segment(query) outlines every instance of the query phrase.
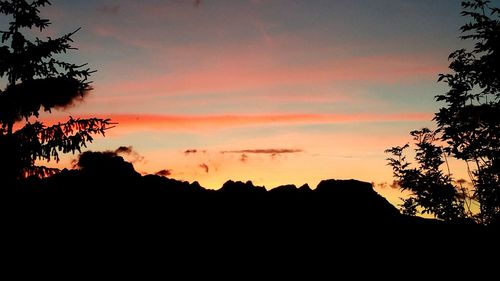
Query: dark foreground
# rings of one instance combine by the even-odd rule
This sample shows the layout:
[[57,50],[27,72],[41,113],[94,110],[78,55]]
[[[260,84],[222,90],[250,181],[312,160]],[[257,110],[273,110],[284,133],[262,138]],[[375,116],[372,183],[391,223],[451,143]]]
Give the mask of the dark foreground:
[[26,253],[19,249],[37,250],[38,258],[55,251],[64,257],[82,253],[89,254],[95,259],[107,259],[100,254],[104,251],[116,258],[128,258],[135,252],[153,251],[160,255],[173,255],[179,259],[213,260],[215,255],[234,261],[255,256],[260,260],[309,260],[324,256],[334,259],[339,256],[372,260],[389,253],[393,256],[405,255],[409,258],[420,256],[430,259],[440,259],[445,255],[464,254],[464,249],[495,250],[490,246],[499,244],[496,228],[487,228],[468,223],[450,223],[401,215],[397,209],[373,190],[371,184],[353,180],[324,180],[314,190],[308,187],[282,186],[268,191],[249,182],[228,182],[218,191],[204,189],[198,183],[188,183],[153,175],[141,176],[126,162],[92,165],[84,169],[66,171],[45,180],[31,179],[15,187],[2,188],[2,226],[7,237],[4,241],[15,241],[16,254]]
[[46,180],[30,179],[13,188],[4,188],[3,205],[12,218],[22,218],[35,224],[61,226],[61,224],[99,227],[113,231],[113,227],[128,226],[173,234],[187,231],[191,234],[206,236],[219,233],[231,233],[255,237],[289,236],[299,234],[307,236],[328,235],[382,235],[402,232],[471,230],[484,232],[486,228],[469,223],[447,223],[436,220],[405,216],[384,198],[374,191],[370,183],[353,180],[324,180],[314,190],[306,185],[299,187],[291,185],[281,186],[268,191],[263,187],[255,186],[250,182],[227,182],[217,191],[205,189],[197,183],[183,182],[156,175],[140,176],[128,162],[122,162],[122,166],[111,163],[107,166],[65,171]]

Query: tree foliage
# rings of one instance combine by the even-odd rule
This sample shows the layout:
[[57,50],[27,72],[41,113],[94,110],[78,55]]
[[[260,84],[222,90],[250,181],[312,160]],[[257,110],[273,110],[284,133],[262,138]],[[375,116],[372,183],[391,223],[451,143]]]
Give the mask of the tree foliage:
[[403,190],[410,191],[413,195],[408,198],[403,199],[403,213],[409,215],[416,215],[420,207],[423,214],[433,214],[438,218],[445,220],[456,220],[466,218],[466,199],[454,185],[453,180],[450,174],[443,172],[441,168],[445,161],[443,157],[443,148],[437,144],[438,140],[437,133],[424,127],[424,129],[410,132],[415,142],[415,157],[416,167],[413,167],[407,160],[404,151],[409,148],[408,144],[401,147],[394,147],[388,150],[394,157],[389,159],[389,165],[392,166],[394,175],[398,180],[399,184]]
[[38,120],[41,109],[48,112],[68,106],[81,99],[92,89],[89,78],[93,71],[85,65],[79,65],[57,59],[58,55],[74,50],[72,37],[79,29],[58,38],[30,39],[30,30],[36,29],[42,32],[52,23],[40,16],[40,8],[51,4],[48,0],[12,0],[8,1],[0,1],[0,13],[11,18],[7,30],[1,31],[0,61],[0,77],[7,79],[6,89],[0,90],[0,152],[2,156],[0,174],[4,181],[11,182],[27,176],[36,176],[43,177],[57,172],[58,170],[36,165],[36,160],[59,160],[59,153],[76,152],[93,140],[92,134],[104,134],[111,124],[109,120],[95,118],[85,119],[75,119],[71,117],[68,122],[47,126]]
[[[394,156],[388,159],[396,177],[399,181],[402,188],[411,192],[411,197],[403,202],[403,211],[414,214],[418,207],[445,220],[455,220],[463,218],[471,218],[481,223],[488,224],[499,220],[500,214],[500,9],[491,5],[490,1],[482,0],[462,1],[462,16],[469,18],[470,22],[461,27],[462,39],[474,42],[473,50],[459,49],[449,55],[451,73],[439,75],[438,81],[446,83],[449,88],[447,92],[436,96],[436,100],[445,104],[434,116],[437,127],[435,131],[427,129],[411,132],[416,141],[416,163],[418,167],[413,169],[402,153],[409,146],[395,147],[386,151]],[[450,173],[445,174],[440,170],[447,157],[453,157],[466,163],[472,185],[472,196],[460,181],[454,182]],[[469,211],[472,203],[479,205],[479,212]]]

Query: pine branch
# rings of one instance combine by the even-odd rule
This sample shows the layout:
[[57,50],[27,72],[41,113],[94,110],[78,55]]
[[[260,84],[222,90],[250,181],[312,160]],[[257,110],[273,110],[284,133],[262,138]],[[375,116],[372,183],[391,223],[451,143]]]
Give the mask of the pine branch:
[[42,123],[38,122],[26,124],[23,128],[15,132],[14,135],[21,148],[23,158],[29,158],[33,164],[35,160],[43,160],[48,161],[52,160],[59,161],[59,153],[71,153],[81,152],[81,147],[85,147],[94,140],[92,136],[97,134],[105,136],[105,132],[115,124],[109,119],[101,119],[97,118],[83,119],[74,119],[71,117],[69,121],[65,123],[60,123],[46,128]]

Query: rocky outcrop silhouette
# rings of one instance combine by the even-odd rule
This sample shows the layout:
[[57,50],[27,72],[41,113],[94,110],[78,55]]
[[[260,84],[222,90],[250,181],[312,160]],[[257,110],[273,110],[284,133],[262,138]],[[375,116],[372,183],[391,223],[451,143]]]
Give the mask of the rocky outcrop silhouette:
[[156,175],[140,175],[124,159],[113,153],[88,153],[78,162],[78,167],[45,179],[30,178],[16,186],[1,189],[0,206],[4,209],[2,227],[11,238],[4,241],[22,240],[26,245],[47,245],[46,253],[52,251],[55,245],[76,253],[89,251],[93,259],[103,249],[108,249],[111,245],[114,252],[130,251],[130,246],[152,249],[162,248],[161,255],[185,253],[187,262],[196,257],[188,253],[225,253],[225,257],[230,260],[269,258],[279,260],[288,258],[302,261],[322,257],[341,257],[355,253],[371,254],[374,258],[392,248],[394,252],[405,248],[411,240],[413,254],[418,250],[423,257],[432,252],[440,253],[455,248],[460,236],[455,233],[472,233],[478,242],[493,241],[498,237],[495,232],[484,230],[477,226],[451,225],[435,220],[404,216],[390,203],[374,191],[370,183],[353,180],[324,180],[314,190],[307,186],[284,185],[267,190],[250,182],[227,181],[218,191],[204,188],[197,182],[190,183]]
[[97,225],[106,229],[113,225],[153,228],[160,232],[179,231],[183,233],[200,232],[204,233],[209,229],[218,233],[234,232],[246,237],[263,233],[278,235],[303,232],[326,237],[343,233],[362,233],[383,230],[388,233],[402,229],[443,229],[446,224],[441,221],[404,216],[384,198],[375,192],[371,184],[355,180],[324,180],[314,190],[307,186],[284,185],[268,190],[261,186],[256,186],[251,182],[228,181],[218,190],[206,189],[196,182],[191,183],[156,175],[141,175],[135,171],[132,164],[127,162],[115,152],[85,152],[80,158],[75,169],[65,170],[54,176],[44,179],[30,178],[14,187],[2,189],[3,206],[15,210],[15,220],[58,226],[71,222],[80,225]]

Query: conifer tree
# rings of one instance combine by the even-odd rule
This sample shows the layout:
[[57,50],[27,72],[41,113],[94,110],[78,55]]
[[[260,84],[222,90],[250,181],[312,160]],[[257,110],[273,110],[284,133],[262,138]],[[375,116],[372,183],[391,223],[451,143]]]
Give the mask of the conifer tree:
[[49,20],[40,16],[40,8],[50,5],[48,0],[10,0],[0,2],[0,13],[10,19],[7,30],[1,30],[0,59],[0,77],[5,81],[6,87],[0,90],[0,181],[11,185],[18,180],[31,176],[45,177],[57,172],[58,170],[36,165],[37,160],[58,161],[61,153],[78,152],[90,142],[92,142],[94,134],[103,134],[111,125],[110,120],[97,118],[81,119],[70,118],[67,122],[47,126],[38,119],[41,110],[48,112],[66,107],[83,98],[92,88],[89,78],[93,71],[86,65],[78,65],[58,59],[58,55],[74,50],[72,37],[79,29],[58,38],[31,38],[34,30],[42,32],[51,24]]

